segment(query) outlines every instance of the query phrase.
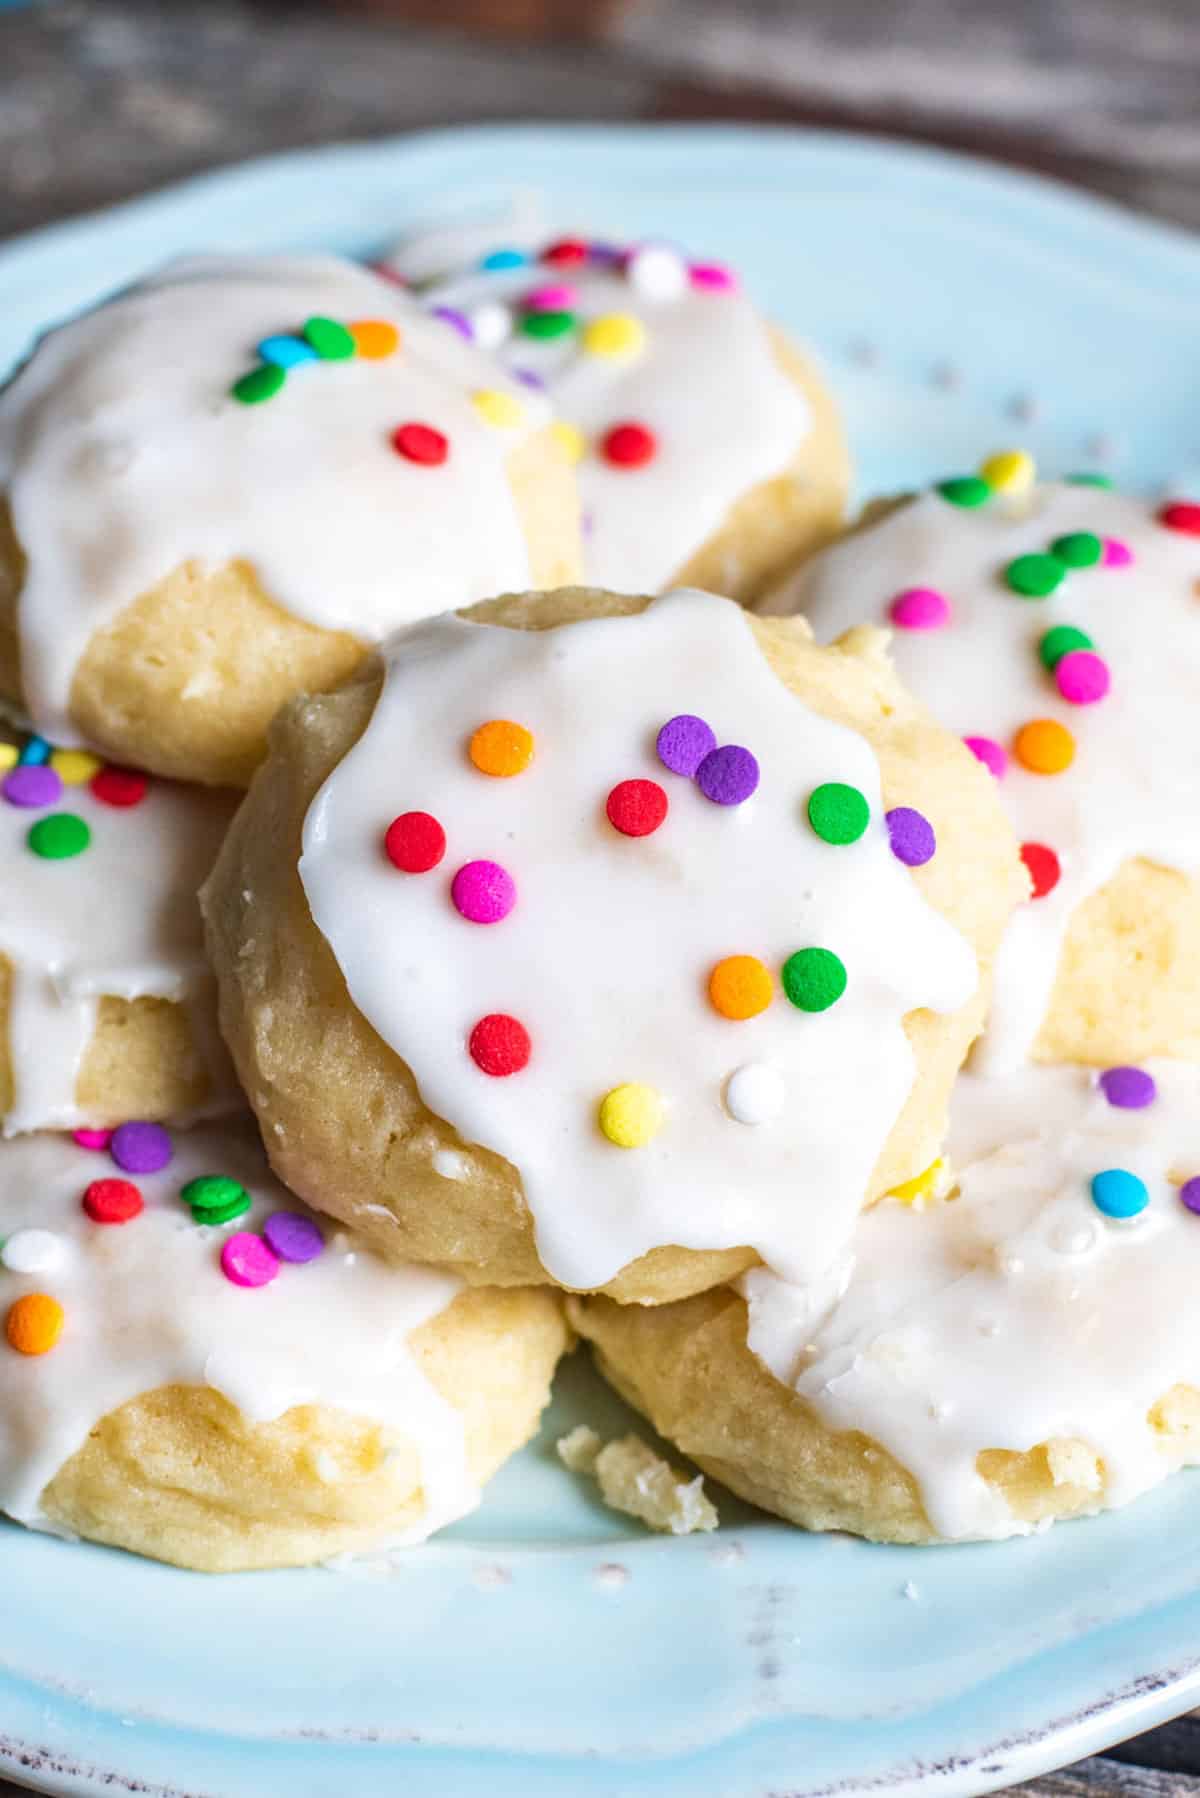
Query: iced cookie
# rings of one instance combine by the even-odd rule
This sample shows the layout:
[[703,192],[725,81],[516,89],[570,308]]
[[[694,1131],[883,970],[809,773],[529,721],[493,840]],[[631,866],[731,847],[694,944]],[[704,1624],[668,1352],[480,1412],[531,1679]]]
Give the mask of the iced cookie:
[[[576,462],[584,515],[584,566],[589,582],[627,593],[694,585],[750,601],[799,554],[833,535],[843,514],[850,463],[835,405],[812,361],[762,317],[725,264],[692,261],[665,242],[619,246],[570,237],[529,249],[504,245],[480,254],[472,232],[456,258],[453,233],[440,233],[434,246],[434,265],[449,276],[424,289],[424,298],[451,331],[493,350],[514,377],[554,402],[560,438]],[[421,239],[400,247],[399,264],[427,268],[430,260]]]
[[511,598],[396,635],[379,661],[337,693],[289,708],[203,897],[227,1036],[275,1166],[287,1183],[397,1255],[453,1265],[469,1279],[505,1284],[544,1279],[651,1303],[683,1295],[763,1261],[800,1280],[837,1254],[863,1202],[920,1172],[938,1151],[950,1082],[984,1016],[986,963],[1021,887],[1017,852],[988,776],[904,692],[872,640],[849,652],[816,649],[802,622],[755,622],[727,599],[685,591],[651,601],[583,590]]
[[181,779],[243,785],[261,755],[270,716],[293,693],[334,685],[396,625],[512,587],[555,586],[577,576],[578,508],[573,471],[551,432],[548,404],[367,270],[332,259],[241,258],[182,262],[46,336],[0,397],[0,698],[23,709],[45,736]]
[[959,1169],[957,1196],[913,1207],[889,1198],[859,1222],[850,1284],[830,1307],[811,1293],[809,1308],[759,1270],[731,1289],[653,1310],[573,1299],[568,1310],[616,1387],[704,1469],[750,1500],[811,1529],[845,1529],[890,1542],[1000,1538],[1127,1503],[1183,1464],[1200,1461],[1200,1332],[1193,1298],[1200,1275],[1200,1072],[1163,1062],[1151,1068],[1036,1068],[1000,1081],[963,1076],[950,1141]]
[[6,1135],[37,1129],[118,1124],[128,1118],[183,1120],[243,1104],[217,1027],[214,983],[205,956],[196,890],[211,868],[234,808],[234,795],[178,786],[33,739],[0,743],[0,980],[0,1126]]
[[1195,731],[1196,694],[1200,691],[1200,506],[1130,499],[1091,481],[1034,485],[1029,460],[1012,453],[986,463],[983,476],[948,481],[857,530],[805,568],[783,600],[805,612],[823,642],[862,622],[891,626],[891,651],[902,677],[948,727],[960,732],[993,776],[1022,842],[1032,896],[1015,917],[998,960],[996,1000],[978,1065],[990,1070],[1014,1069],[1026,1059],[1104,1063],[1159,1054],[1200,1059],[1200,760]]
[[170,1135],[151,1125],[116,1136],[109,1153],[89,1153],[64,1137],[40,1136],[0,1146],[0,1510],[33,1527],[67,1532],[208,1572],[288,1565],[417,1540],[475,1507],[484,1481],[535,1429],[566,1334],[559,1307],[547,1290],[468,1291],[449,1273],[385,1263],[360,1241],[315,1218],[269,1175],[251,1124]]

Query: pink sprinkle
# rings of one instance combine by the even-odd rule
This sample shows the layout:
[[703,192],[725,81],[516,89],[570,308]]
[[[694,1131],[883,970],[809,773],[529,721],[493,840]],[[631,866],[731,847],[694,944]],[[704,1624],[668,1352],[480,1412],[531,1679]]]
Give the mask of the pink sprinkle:
[[689,272],[691,283],[696,288],[709,291],[734,291],[737,285],[736,275],[726,266],[716,262],[700,262],[690,264]]
[[889,617],[898,628],[911,631],[924,631],[941,629],[950,622],[951,608],[945,596],[936,590],[918,587],[902,591],[889,604]]
[[1002,779],[1006,773],[1008,762],[1008,754],[1001,744],[990,738],[979,736],[968,736],[963,739],[965,744],[996,780]]
[[1110,690],[1111,678],[1107,665],[1099,655],[1087,650],[1075,650],[1062,657],[1055,667],[1055,679],[1062,697],[1072,704],[1085,705],[1094,703],[1104,698]]
[[1102,562],[1104,566],[1115,567],[1127,567],[1134,562],[1133,550],[1124,541],[1114,538],[1105,538],[1104,543]]
[[280,1261],[260,1235],[243,1231],[228,1238],[221,1249],[220,1262],[223,1273],[231,1283],[244,1288],[256,1288],[264,1286],[274,1280],[280,1269]]
[[571,310],[578,302],[578,293],[576,288],[568,284],[543,286],[526,295],[523,302],[525,309],[531,311],[548,311]]
[[109,1129],[80,1128],[72,1132],[73,1139],[77,1145],[87,1150],[102,1151],[108,1148],[113,1132]]
[[464,865],[454,876],[451,887],[451,897],[456,908],[466,920],[480,924],[492,924],[506,918],[515,906],[517,897],[516,885],[511,875],[498,863],[488,860],[477,860]]

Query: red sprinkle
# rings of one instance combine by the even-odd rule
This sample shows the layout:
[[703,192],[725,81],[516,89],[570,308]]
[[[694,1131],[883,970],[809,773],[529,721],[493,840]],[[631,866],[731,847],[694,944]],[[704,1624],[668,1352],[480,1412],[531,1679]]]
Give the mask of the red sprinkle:
[[140,1214],[145,1206],[138,1188],[130,1181],[114,1177],[101,1179],[91,1182],[83,1194],[82,1205],[89,1218],[97,1224],[116,1225],[126,1223]]
[[533,1050],[529,1033],[519,1020],[507,1014],[489,1014],[477,1022],[471,1032],[468,1045],[471,1056],[482,1072],[493,1077],[506,1077],[521,1071],[528,1065]]
[[554,241],[541,252],[542,262],[558,267],[566,267],[575,266],[586,261],[588,256],[588,246],[585,241],[575,238],[565,238]]
[[1169,529],[1191,535],[1200,535],[1200,503],[1183,501],[1177,501],[1166,504],[1159,512],[1159,522]]
[[148,790],[148,779],[143,773],[113,765],[102,767],[94,776],[90,783],[91,792],[97,800],[112,807],[122,809],[133,807],[143,800]]
[[657,452],[658,444],[654,433],[647,427],[635,421],[627,421],[614,426],[608,431],[602,441],[603,454],[611,464],[628,467],[640,467],[650,462]]
[[635,838],[648,836],[660,827],[667,815],[669,803],[667,793],[658,783],[648,779],[631,779],[618,783],[609,793],[606,804],[606,814],[613,827],[624,835]]
[[449,439],[434,427],[418,422],[406,422],[395,429],[391,439],[392,445],[398,454],[417,464],[433,466],[446,462],[449,452]]
[[412,811],[397,816],[388,827],[384,839],[385,852],[395,867],[404,872],[416,874],[430,871],[442,861],[446,848],[446,833],[436,818],[426,812]]
[[1021,846],[1020,853],[1031,879],[1033,888],[1032,899],[1039,899],[1049,894],[1058,884],[1061,872],[1059,859],[1053,848],[1037,843],[1026,843]]

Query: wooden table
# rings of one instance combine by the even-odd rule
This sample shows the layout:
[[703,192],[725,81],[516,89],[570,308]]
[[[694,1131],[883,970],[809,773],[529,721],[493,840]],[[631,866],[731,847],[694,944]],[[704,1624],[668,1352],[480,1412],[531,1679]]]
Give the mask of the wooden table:
[[[8,11],[0,0],[0,237],[265,151],[465,121],[496,119],[750,119],[848,127],[914,137],[991,156],[1080,184],[1175,221],[1200,229],[1200,13],[1195,0],[999,0],[987,8],[962,0],[549,0],[362,0],[360,5],[293,7],[262,0],[203,0],[179,9],[159,0],[66,0]],[[1199,1712],[1021,1790],[1030,1798],[1200,1798]],[[440,33],[384,13],[471,19],[482,11],[497,29],[492,36]],[[0,1798],[20,1798],[17,1789],[0,1781]],[[520,35],[541,21],[550,35]]]

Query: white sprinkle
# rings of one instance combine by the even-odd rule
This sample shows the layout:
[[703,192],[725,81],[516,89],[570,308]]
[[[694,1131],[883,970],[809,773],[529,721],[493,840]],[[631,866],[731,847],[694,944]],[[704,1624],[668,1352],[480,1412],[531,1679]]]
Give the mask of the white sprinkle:
[[785,1102],[786,1092],[784,1080],[776,1068],[766,1063],[747,1063],[733,1072],[726,1083],[725,1102],[729,1114],[737,1121],[747,1125],[756,1126],[770,1121],[780,1114]]
[[21,1274],[41,1274],[54,1271],[62,1265],[66,1255],[66,1242],[54,1232],[36,1228],[29,1228],[16,1232],[8,1238],[0,1252],[0,1261],[8,1271]]
[[681,298],[688,288],[689,280],[687,265],[677,251],[667,244],[647,244],[635,250],[627,265],[627,278],[636,291],[648,300],[659,302],[669,302]]
[[511,333],[512,321],[510,310],[499,302],[487,301],[476,308],[469,314],[475,342],[485,349],[495,349],[505,342]]

